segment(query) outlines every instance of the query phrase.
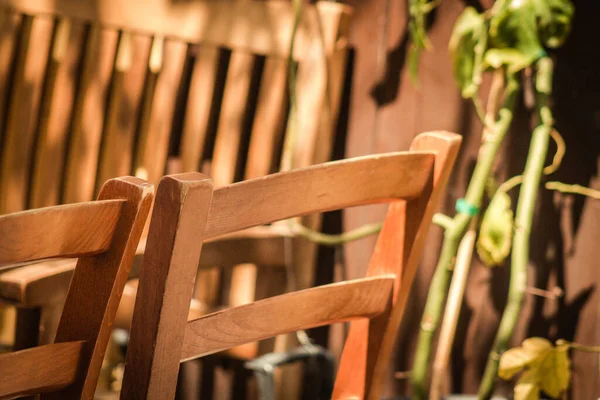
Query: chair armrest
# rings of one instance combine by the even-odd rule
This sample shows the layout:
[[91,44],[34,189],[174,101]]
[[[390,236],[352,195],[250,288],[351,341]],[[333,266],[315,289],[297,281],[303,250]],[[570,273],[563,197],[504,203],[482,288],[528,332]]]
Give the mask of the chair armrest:
[[0,299],[5,302],[11,303],[18,306],[32,308],[55,302],[61,300],[66,295],[76,263],[77,259],[62,259],[28,265],[4,271],[0,273]]
[[263,266],[280,267],[285,265],[284,237],[289,236],[289,231],[280,226],[261,226],[237,232],[219,237],[206,242],[203,245],[200,262],[200,268],[209,268],[217,266],[233,266],[246,263],[250,263]]
[[[0,302],[9,303],[19,307],[33,308],[40,307],[62,300],[66,295],[78,259],[61,259],[26,265],[0,271]],[[139,273],[139,267],[145,246],[144,239],[137,248],[135,258],[130,277],[137,277]]]

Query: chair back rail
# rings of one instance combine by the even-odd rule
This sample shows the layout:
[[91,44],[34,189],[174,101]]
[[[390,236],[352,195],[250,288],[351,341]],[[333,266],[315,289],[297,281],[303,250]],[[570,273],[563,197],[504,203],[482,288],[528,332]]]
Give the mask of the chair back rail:
[[94,392],[117,306],[133,261],[134,253],[151,206],[153,195],[153,186],[142,180],[132,177],[111,179],[103,185],[97,201],[31,210],[0,216],[0,265],[28,262],[46,258],[56,258],[79,257],[58,328],[55,344],[47,345],[0,355],[0,374],[3,378],[0,388],[0,398],[42,392],[42,398],[91,398]]
[[182,348],[181,361],[201,357],[244,344],[303,329],[308,329],[329,324],[361,318],[371,318],[386,311],[390,305],[392,288],[396,279],[395,275],[383,275],[326,285],[281,295],[206,315],[188,322],[185,331],[185,336]]
[[88,203],[82,203],[30,210],[22,212],[0,216],[0,266],[57,257],[78,257],[95,254],[106,251],[109,247],[122,211],[124,200],[115,199]]
[[[427,184],[427,177],[431,174],[435,158],[433,154],[425,152],[397,152],[356,158],[331,162],[274,174],[241,182],[215,189],[211,209],[204,234],[204,239],[211,239],[229,233],[294,217],[378,202],[387,202],[394,198],[414,199],[422,193]],[[297,196],[302,193],[301,199]]]
[[3,371],[2,382],[0,386],[0,398],[11,398],[17,394],[24,395],[63,389],[75,381],[84,343],[82,341],[46,345],[11,353],[3,354],[0,358],[0,370]]
[[[390,340],[393,344],[397,329],[396,319],[401,316],[425,235],[456,156],[460,140],[459,136],[442,132],[419,135],[413,143],[412,151],[345,160],[271,175],[225,186],[212,190],[212,182],[198,174],[164,178],[159,187],[148,239],[148,250],[141,273],[124,376],[122,398],[173,398],[180,361],[193,358],[290,331],[358,317],[367,317],[351,322],[357,331],[346,345],[336,388],[336,397],[351,396],[376,398],[379,382],[372,375],[388,356],[381,354]],[[336,284],[283,295],[215,313],[187,322],[189,306],[203,240],[287,218],[377,202],[391,203],[366,279]],[[366,325],[366,336],[361,328]]]

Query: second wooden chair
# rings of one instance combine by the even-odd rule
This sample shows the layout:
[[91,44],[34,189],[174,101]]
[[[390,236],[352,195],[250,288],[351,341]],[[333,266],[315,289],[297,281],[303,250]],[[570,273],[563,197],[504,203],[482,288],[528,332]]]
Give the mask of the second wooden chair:
[[98,201],[38,209],[0,216],[0,269],[16,264],[52,258],[79,257],[67,296],[54,343],[0,355],[0,398],[11,398],[19,395],[45,393],[43,398],[76,399],[93,397],[115,315],[152,202],[154,186],[138,178],[127,177],[109,180],[100,191]]
[[[121,397],[126,399],[161,398],[174,398],[180,362],[208,355],[247,343],[302,329],[343,321],[352,321],[339,368],[334,393],[335,398],[377,398],[429,226],[457,153],[461,137],[446,133],[429,133],[416,137],[409,152],[380,155],[329,163],[272,175],[222,187],[213,191],[212,181],[197,173],[165,177],[159,185],[136,302]],[[365,278],[290,293],[221,311],[188,321],[188,312],[203,241],[223,235],[284,219],[348,207],[381,202],[391,203]]]

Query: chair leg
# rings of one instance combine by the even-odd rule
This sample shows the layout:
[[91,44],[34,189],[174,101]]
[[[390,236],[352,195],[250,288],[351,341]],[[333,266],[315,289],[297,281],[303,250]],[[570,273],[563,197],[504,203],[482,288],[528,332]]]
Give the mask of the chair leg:
[[44,306],[41,310],[41,315],[39,325],[40,329],[39,344],[44,345],[54,343],[54,341],[60,320],[64,304],[64,299],[60,300]]
[[41,312],[41,308],[22,308],[17,308],[15,333],[14,350],[16,351],[34,347],[38,345],[39,340]]
[[199,360],[191,360],[181,364],[179,374],[176,396],[176,400],[194,400],[200,398],[205,398],[200,395],[201,385],[205,385],[202,379],[203,366]]

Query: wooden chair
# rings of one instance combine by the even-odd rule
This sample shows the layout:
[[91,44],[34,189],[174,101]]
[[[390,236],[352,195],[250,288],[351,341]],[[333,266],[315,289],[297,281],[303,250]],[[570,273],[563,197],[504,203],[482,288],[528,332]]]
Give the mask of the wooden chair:
[[[458,150],[461,137],[448,133],[429,133],[418,136],[413,142],[410,152],[386,154],[339,161],[267,176],[213,189],[211,180],[198,174],[188,174],[163,178],[158,189],[136,301],[121,397],[125,399],[152,398],[168,399],[174,397],[180,362],[222,351],[233,347],[297,330],[343,321],[352,321],[338,373],[334,394],[335,398],[378,398],[381,380],[387,367],[393,344],[433,212],[437,206]],[[285,294],[217,312],[188,321],[188,312],[203,241],[280,220],[341,208],[380,202],[390,202],[388,214],[365,278]],[[244,262],[254,262],[249,256]]]
[[42,398],[92,398],[118,305],[153,198],[153,185],[132,176],[109,180],[101,189],[97,201],[37,209],[0,216],[0,267],[52,258],[79,257],[70,288],[68,292],[54,343],[29,349],[0,355],[0,398],[37,393],[46,393]]
[[[0,0],[0,87],[5,96],[0,96],[0,149],[0,214],[28,208],[91,200],[96,189],[108,178],[130,173],[156,183],[167,170],[167,160],[177,172],[208,171],[218,187],[242,179],[254,178],[279,170],[279,159],[288,115],[286,73],[293,18],[291,3],[284,1],[249,1],[97,0]],[[293,56],[298,65],[297,94],[302,135],[297,142],[293,168],[329,160],[345,74],[350,7],[331,1],[305,6]],[[0,275],[0,297],[5,303],[18,304],[21,326],[32,325],[41,318],[43,327],[41,343],[47,343],[56,321],[51,317],[65,295],[74,267],[72,260],[29,266]],[[224,302],[235,305],[253,300],[255,292],[253,267],[244,266],[233,271],[231,297]],[[217,303],[220,271],[215,263],[202,270],[196,297],[211,308]],[[304,287],[311,285],[314,247],[295,243],[303,248],[294,253],[299,255],[300,284]],[[134,282],[125,293],[129,303],[133,303]],[[323,32],[325,64],[318,30]],[[318,217],[305,222],[318,229]],[[132,312],[125,310],[125,325]]]

